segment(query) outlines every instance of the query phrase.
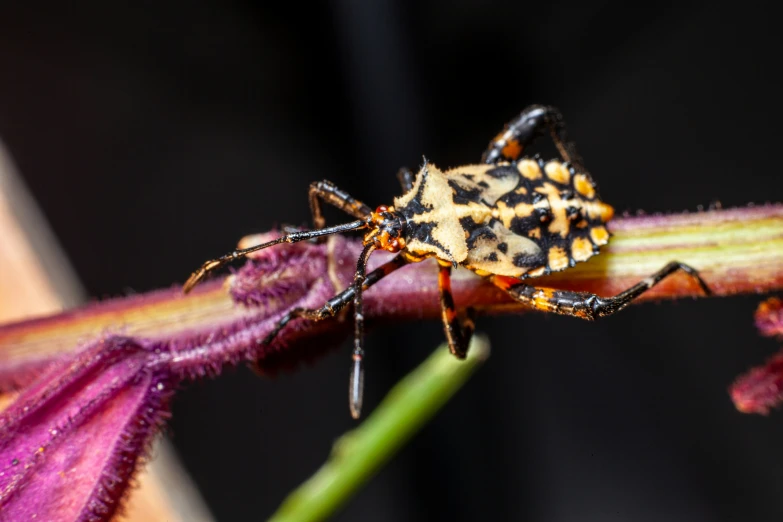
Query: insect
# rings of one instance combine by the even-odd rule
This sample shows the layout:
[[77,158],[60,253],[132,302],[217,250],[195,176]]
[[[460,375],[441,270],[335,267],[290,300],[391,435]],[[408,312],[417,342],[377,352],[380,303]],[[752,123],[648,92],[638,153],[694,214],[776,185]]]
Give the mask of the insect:
[[[206,274],[238,258],[273,245],[302,241],[353,230],[366,230],[352,285],[328,300],[320,309],[292,309],[263,341],[268,344],[286,324],[299,317],[317,321],[332,317],[353,302],[355,331],[349,387],[349,405],[353,418],[360,417],[364,382],[364,324],[362,292],[402,266],[433,257],[438,261],[441,314],[449,349],[457,358],[465,358],[474,327],[471,310],[458,315],[452,298],[450,278],[452,269],[462,266],[491,281],[518,302],[536,309],[590,320],[614,314],[678,269],[694,277],[706,295],[711,292],[694,268],[675,261],[615,297],[600,297],[594,294],[541,288],[528,283],[528,279],[564,269],[595,256],[611,236],[604,225],[613,217],[613,208],[600,200],[596,186],[568,137],[561,113],[554,107],[533,105],[509,122],[484,151],[482,163],[441,170],[426,160],[416,174],[402,168],[398,174],[404,193],[390,206],[380,206],[374,210],[328,181],[312,182],[308,193],[314,224],[313,230],[292,232],[272,241],[205,262],[184,284],[185,293],[192,289]],[[522,157],[522,153],[539,135],[550,134],[562,159],[545,162],[539,157]],[[323,200],[357,219],[349,223],[327,227],[320,207]],[[399,254],[367,275],[368,258],[377,249]]]

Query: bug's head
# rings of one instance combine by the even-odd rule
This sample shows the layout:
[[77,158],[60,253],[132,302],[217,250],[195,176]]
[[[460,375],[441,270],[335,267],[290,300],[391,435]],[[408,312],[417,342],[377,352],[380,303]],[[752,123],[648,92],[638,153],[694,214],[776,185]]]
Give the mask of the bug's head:
[[390,252],[398,252],[405,247],[404,233],[406,228],[406,220],[404,216],[385,206],[380,206],[367,218],[366,222],[370,228],[363,240],[364,244],[374,243],[377,249],[386,250]]

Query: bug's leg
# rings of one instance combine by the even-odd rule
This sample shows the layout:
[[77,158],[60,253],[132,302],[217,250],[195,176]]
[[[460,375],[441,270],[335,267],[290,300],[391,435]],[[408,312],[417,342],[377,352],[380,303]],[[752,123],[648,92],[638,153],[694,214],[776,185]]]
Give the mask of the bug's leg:
[[568,139],[565,122],[562,115],[558,109],[550,106],[533,105],[526,108],[522,113],[505,125],[503,130],[493,138],[482,156],[482,163],[492,164],[502,161],[516,161],[527,147],[538,137],[548,131],[552,138],[563,160],[570,163],[577,170],[584,170],[581,158],[577,152],[574,144]]
[[349,406],[352,417],[357,420],[360,416],[363,400],[364,378],[364,351],[363,347],[364,341],[363,289],[364,284],[366,267],[369,257],[376,247],[372,242],[364,247],[358,261],[353,285],[356,290],[354,296],[354,348],[352,355],[352,363],[349,382]]
[[465,359],[467,355],[468,347],[473,334],[474,326],[472,315],[472,309],[469,309],[468,316],[464,318],[460,318],[456,311],[451,290],[451,264],[441,264],[439,267],[439,274],[438,281],[440,297],[441,313],[445,333],[449,346],[450,352],[459,359]]
[[[285,326],[291,321],[298,318],[306,318],[311,320],[318,321],[334,316],[338,313],[353,301],[355,293],[355,287],[352,285],[328,300],[322,307],[315,309],[295,308],[291,310],[282,318],[271,332],[262,340],[256,341],[260,344],[269,344]],[[403,257],[399,255],[376,269],[366,276],[362,289],[367,289],[384,277],[407,263]]]
[[[183,286],[184,293],[188,293],[206,274],[250,253],[284,242],[291,243],[311,239],[319,239],[327,235],[365,227],[363,220],[373,212],[368,206],[354,198],[328,181],[323,181],[311,183],[309,191],[309,200],[314,223],[314,230],[308,231],[296,231],[286,226],[284,230],[285,235],[278,239],[267,243],[246,249],[233,251],[219,258],[207,261],[196,271],[189,278]],[[361,220],[344,225],[333,227],[325,228],[325,223],[321,210],[320,199]]]
[[672,262],[637,284],[615,296],[609,297],[600,297],[594,294],[583,292],[577,292],[536,287],[526,284],[515,278],[500,276],[491,276],[491,280],[495,285],[504,290],[517,301],[539,310],[577,317],[590,320],[611,315],[621,310],[627,306],[636,298],[660,282],[669,275],[681,270],[695,279],[698,283],[705,295],[711,295],[711,291],[695,269],[682,263]]
[[409,192],[413,187],[415,178],[415,174],[411,170],[406,167],[404,167],[398,170],[397,177],[402,187],[403,193]]
[[321,200],[341,210],[358,219],[363,219],[370,215],[372,209],[362,202],[357,200],[341,189],[329,181],[324,180],[311,183],[309,190],[309,201],[314,225],[314,229],[320,229],[325,227],[325,221],[321,208]]
[[209,273],[231,262],[246,256],[251,253],[282,243],[293,243],[347,231],[364,228],[368,225],[362,220],[358,220],[353,222],[332,227],[308,231],[298,231],[286,234],[272,241],[244,249],[235,250],[221,257],[205,262],[199,269],[192,273],[183,286],[183,292],[187,293],[195,286]]
[[318,321],[332,317],[353,302],[355,309],[355,326],[354,349],[352,353],[353,362],[350,376],[349,393],[349,404],[352,416],[358,418],[361,412],[363,393],[364,376],[363,359],[364,355],[363,344],[364,322],[362,292],[408,262],[401,254],[397,256],[383,265],[374,270],[369,274],[365,275],[367,261],[374,248],[371,243],[364,250],[359,259],[353,284],[327,301],[322,307],[315,309],[295,308],[288,312],[278,323],[275,327],[259,344],[269,344],[287,324],[294,319],[301,318]]

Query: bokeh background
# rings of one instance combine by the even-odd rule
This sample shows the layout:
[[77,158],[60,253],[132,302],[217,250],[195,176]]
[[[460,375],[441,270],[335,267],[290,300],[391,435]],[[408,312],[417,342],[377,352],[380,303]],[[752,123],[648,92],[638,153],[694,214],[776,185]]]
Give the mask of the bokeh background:
[[[0,134],[91,296],[101,299],[180,283],[203,260],[226,252],[241,236],[283,223],[306,224],[309,181],[328,178],[374,207],[399,193],[394,173],[402,165],[417,167],[423,154],[442,167],[474,162],[501,125],[531,102],[559,105],[604,198],[620,211],[692,211],[716,201],[728,206],[783,200],[780,166],[782,101],[779,77],[781,41],[777,16],[749,5],[687,2],[644,8],[617,1],[591,3],[472,1],[255,3],[194,0],[164,3],[45,2],[0,6]],[[492,337],[493,357],[457,397],[338,515],[337,520],[396,520],[681,521],[782,520],[783,510],[783,411],[764,418],[736,413],[725,390],[736,375],[776,350],[775,342],[757,337],[751,319],[758,297],[639,305],[597,324],[535,314],[481,319],[478,326]],[[262,519],[325,459],[334,439],[352,426],[345,400],[350,353],[347,345],[294,374],[264,381],[243,368],[189,387],[177,397],[169,436],[218,521]],[[368,398],[370,406],[443,339],[439,323],[373,330],[368,337]]]

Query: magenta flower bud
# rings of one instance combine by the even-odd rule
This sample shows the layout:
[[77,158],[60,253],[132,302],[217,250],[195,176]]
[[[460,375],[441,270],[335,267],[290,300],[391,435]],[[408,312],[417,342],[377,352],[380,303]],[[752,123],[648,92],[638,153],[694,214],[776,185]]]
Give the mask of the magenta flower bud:
[[[737,379],[730,388],[730,394],[737,409],[742,412],[747,413],[768,414],[771,409],[779,405],[783,400],[783,350],[767,360],[764,365],[752,369]],[[755,316],[756,325],[764,336],[783,336],[783,302],[775,297],[761,303],[757,309]]]

